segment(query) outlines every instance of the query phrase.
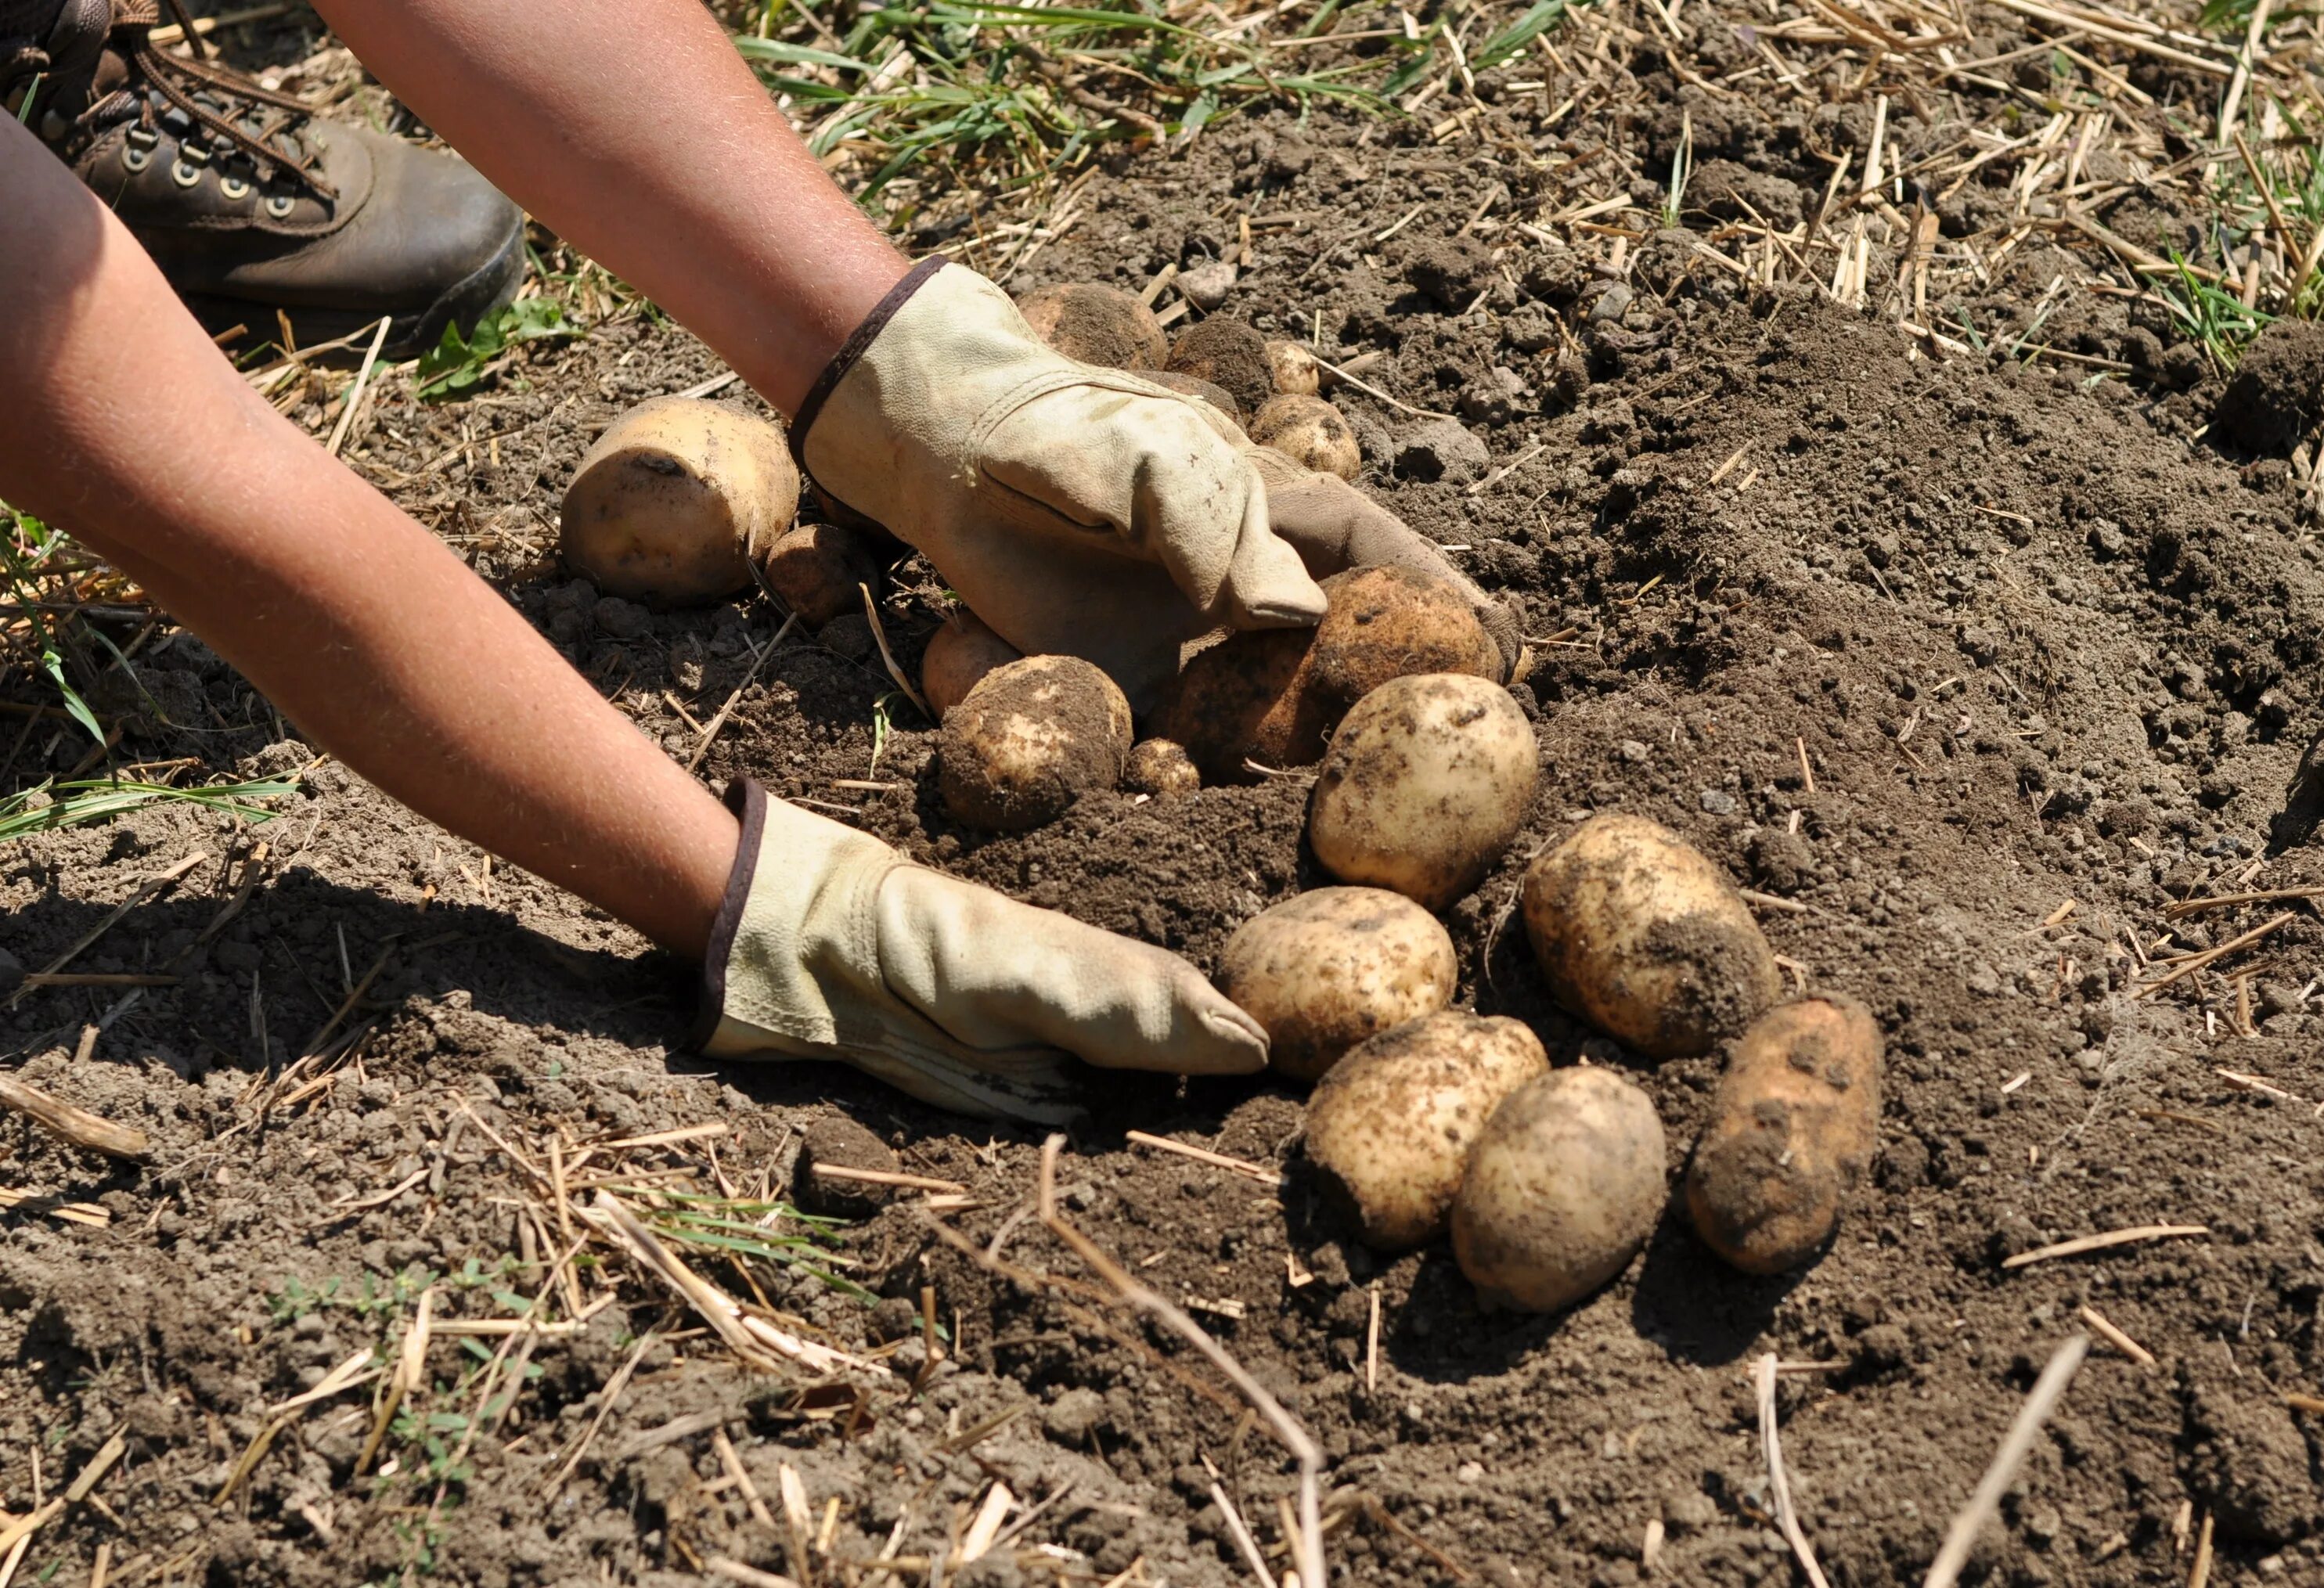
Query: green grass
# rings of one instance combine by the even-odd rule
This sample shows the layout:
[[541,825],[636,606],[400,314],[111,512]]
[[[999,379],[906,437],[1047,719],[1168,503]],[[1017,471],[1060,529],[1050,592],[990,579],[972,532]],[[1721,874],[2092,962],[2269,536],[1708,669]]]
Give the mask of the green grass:
[[[955,166],[982,160],[1013,187],[1052,177],[1101,142],[1156,136],[1182,137],[1250,103],[1336,99],[1385,111],[1393,94],[1436,64],[1441,23],[1411,41],[1391,40],[1385,60],[1319,69],[1268,41],[1215,37],[1140,9],[1019,5],[997,0],[943,0],[843,14],[811,42],[761,35],[779,24],[796,34],[798,11],[770,0],[760,32],[740,34],[734,43],[770,88],[793,98],[819,157],[853,140],[870,156],[870,173],[853,186],[865,201],[925,162]],[[1471,55],[1474,67],[1506,59],[1554,23],[1565,0],[1546,0]],[[1326,4],[1308,27],[1324,24],[1337,6]]]
[[663,1191],[657,1196],[672,1205],[657,1207],[632,1204],[632,1212],[664,1242],[798,1269],[840,1293],[869,1306],[879,1299],[871,1290],[830,1270],[823,1260],[837,1242],[843,1221],[807,1214],[783,1202],[731,1198]]
[[2176,274],[2155,278],[2154,286],[2184,335],[2200,345],[2217,370],[2231,371],[2239,361],[2243,349],[2274,316],[2244,305],[2236,295],[2192,273],[2185,258],[2173,249],[2169,255]]
[[472,336],[463,338],[456,324],[447,324],[438,346],[420,355],[415,374],[415,392],[423,400],[440,400],[465,394],[493,373],[497,362],[516,346],[526,342],[580,336],[585,328],[567,319],[562,302],[552,297],[542,295],[517,300],[479,320]]
[[0,536],[0,575],[5,578],[5,600],[26,623],[37,671],[48,679],[68,716],[97,743],[103,743],[106,734],[78,688],[68,678],[66,644],[59,625],[42,607],[58,604],[59,594],[69,598],[73,591],[68,579],[60,591],[56,582],[61,576],[56,565],[69,560],[64,555],[72,546],[69,537],[37,519],[0,505],[0,514],[5,514],[5,536]]
[[90,779],[42,783],[0,799],[0,840],[106,820],[148,806],[175,802],[194,805],[256,824],[272,819],[280,813],[254,801],[287,797],[300,787],[296,780],[267,780],[188,788],[131,780]]

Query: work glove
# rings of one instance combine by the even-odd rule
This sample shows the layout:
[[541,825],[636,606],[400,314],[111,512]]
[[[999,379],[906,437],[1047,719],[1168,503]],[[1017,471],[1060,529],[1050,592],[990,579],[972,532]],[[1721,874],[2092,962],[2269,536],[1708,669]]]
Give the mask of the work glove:
[[743,833],[706,958],[706,991],[696,1045],[710,1057],[792,1056],[842,1060],[925,1102],[965,1114],[1061,1124],[1079,1111],[1074,1057],[1096,1066],[1188,1074],[1242,1074],[1263,1068],[1268,1049],[1264,1030],[1181,958],[912,863],[873,837],[767,796],[755,782],[740,779],[726,790]]
[[968,269],[931,259],[911,272],[853,334],[803,402],[790,432],[800,467],[829,498],[913,544],[975,614],[1022,652],[1076,654],[1102,668],[1141,711],[1176,674],[1188,643],[1221,630],[1312,625],[1327,605],[1314,579],[1362,562],[1422,567],[1458,583],[1515,650],[1513,625],[1432,546],[1337,478],[1311,473],[1252,444],[1211,405],[1112,369],[1079,365],[1042,344],[1002,291]]

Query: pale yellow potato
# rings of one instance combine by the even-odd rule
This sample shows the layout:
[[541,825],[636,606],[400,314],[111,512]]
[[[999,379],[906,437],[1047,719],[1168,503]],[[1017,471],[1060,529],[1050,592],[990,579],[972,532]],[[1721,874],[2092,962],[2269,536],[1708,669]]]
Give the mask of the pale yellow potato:
[[939,792],[950,815],[969,826],[999,831],[1024,830],[1054,820],[1084,794],[1118,783],[1132,743],[1131,712],[1120,690],[1100,669],[1078,658],[1041,654],[1006,664],[989,672],[944,719],[939,743]]
[[1582,823],[1568,839],[1534,860],[1523,886],[1523,915],[1534,952],[1559,1003],[1634,1048],[1655,1057],[1698,1057],[1740,1032],[1780,995],[1782,980],[1772,950],[1728,874],[1674,833],[1643,817],[1604,812]]
[[1880,1029],[1868,1008],[1851,998],[1819,997],[1779,1006],[1761,1016],[1735,1043],[1713,1103],[1713,1121],[1696,1145],[1686,1181],[1686,1202],[1693,1226],[1703,1242],[1732,1266],[1749,1273],[1771,1275],[1802,1266],[1827,1247],[1849,1201],[1868,1175],[1877,1149],[1883,1046]]
[[1133,791],[1157,798],[1196,792],[1201,787],[1201,774],[1184,746],[1170,739],[1152,737],[1133,746],[1125,767],[1122,784]]
[[1426,1016],[1370,1039],[1348,1053],[1319,1083],[1309,1102],[1305,1149],[1333,1200],[1354,1219],[1365,1244],[1385,1251],[1408,1250],[1442,1233],[1471,1161],[1471,1149],[1510,1094],[1550,1073],[1542,1046],[1527,1027],[1514,1020],[1449,1011]]
[[991,670],[1019,659],[1022,654],[964,607],[954,613],[928,641],[922,656],[920,681],[924,695],[940,721]]
[[1523,824],[1538,777],[1537,749],[1529,723],[1500,685],[1466,674],[1433,673],[1396,678],[1363,697],[1342,720],[1322,762],[1310,808],[1307,836],[1319,864],[1342,882],[1389,888],[1435,911],[1471,890]]
[[1445,1008],[1457,986],[1457,963],[1450,934],[1431,914],[1399,894],[1377,888],[1318,889],[1280,902],[1242,924],[1224,946],[1216,982],[1221,991],[1268,1030],[1270,1066],[1297,1079],[1314,1080],[1329,1071],[1351,1048],[1381,1032]]
[[1267,340],[1266,348],[1272,387],[1277,394],[1314,395],[1320,391],[1321,367],[1316,356],[1305,346],[1296,341],[1273,338]]
[[836,524],[818,523],[797,528],[780,537],[760,562],[767,586],[811,630],[819,630],[839,616],[863,612],[863,590],[873,586],[880,570],[860,533]]
[[781,431],[774,425],[724,404],[666,396],[640,404],[617,419],[586,453],[562,499],[559,527],[559,553],[567,568],[589,579],[602,592],[661,606],[711,603],[752,586],[751,561],[764,555],[788,528],[797,510],[801,482]]
[[1305,468],[1352,481],[1361,470],[1361,451],[1354,433],[1338,410],[1320,397],[1310,394],[1278,394],[1268,399],[1250,421],[1247,433],[1252,441],[1284,454]]
[[1518,1088],[1501,1103],[1477,1140],[1450,1217],[1454,1257],[1486,1304],[1526,1311],[1552,1312],[1573,1305],[1616,1278],[1651,1235],[1667,1199],[1665,1133],[1652,1102],[1638,1086],[1603,1067],[1580,1066],[1554,1071]]

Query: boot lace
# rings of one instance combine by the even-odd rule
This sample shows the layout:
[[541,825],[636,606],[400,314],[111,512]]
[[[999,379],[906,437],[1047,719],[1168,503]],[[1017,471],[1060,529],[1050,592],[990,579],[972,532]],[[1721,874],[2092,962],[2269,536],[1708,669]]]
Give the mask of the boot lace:
[[[179,0],[114,0],[113,24],[116,44],[133,66],[133,82],[88,107],[79,118],[85,125],[113,122],[130,110],[150,129],[153,121],[153,106],[136,92],[143,86],[211,135],[216,144],[250,159],[263,179],[278,173],[294,179],[324,201],[337,198],[337,190],[317,170],[293,130],[310,115],[300,101],[268,89],[216,61]],[[149,31],[160,23],[164,4],[193,52],[190,57],[167,53],[152,42]],[[253,116],[231,117],[204,102],[207,98],[269,107],[280,113],[254,125]]]

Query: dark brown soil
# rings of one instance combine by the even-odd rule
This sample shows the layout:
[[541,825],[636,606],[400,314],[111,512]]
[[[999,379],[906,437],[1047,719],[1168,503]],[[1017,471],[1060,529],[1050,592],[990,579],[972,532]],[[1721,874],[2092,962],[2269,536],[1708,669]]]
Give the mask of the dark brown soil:
[[[1414,407],[1459,412],[1457,434],[1345,387],[1365,485],[1520,609],[1532,663],[1512,688],[1536,725],[1542,790],[1504,859],[1445,916],[1462,958],[1459,1004],[1524,1020],[1556,1062],[1620,1066],[1652,1094],[1674,1185],[1712,1103],[1716,1057],[1646,1065],[1556,1010],[1510,908],[1526,858],[1591,810],[1618,808],[1679,828],[1747,887],[1797,985],[1862,999],[1887,1044],[1880,1154],[1873,1182],[1815,1266],[1774,1280],[1727,1269],[1666,1215],[1642,1258],[1591,1300],[1554,1318],[1480,1311],[1442,1247],[1381,1261],[1347,1239],[1298,1157],[1300,1099],[1272,1082],[1093,1076],[1092,1117],[1058,1168],[1065,1213],[1146,1284],[1195,1310],[1314,1434],[1347,1582],[1625,1584],[1659,1576],[1714,1588],[1793,1581],[1775,1527],[1748,1365],[1761,1353],[1821,1365],[1779,1396],[1789,1483],[1807,1535],[1839,1585],[1917,1583],[2038,1371],[2094,1308],[2158,1359],[2143,1368],[2101,1345],[2012,1484],[1969,1579],[1987,1583],[2181,1583],[2207,1517],[2218,1582],[2324,1583],[2324,923],[2303,898],[2163,914],[2174,898],[2316,886],[2324,571],[2292,480],[2196,438],[2218,383],[2118,302],[2070,309],[2089,355],[2149,374],[1942,354],[1805,287],[1747,285],[1692,245],[1746,205],[1813,210],[1820,147],[1862,137],[1850,74],[1713,101],[1674,79],[1651,48],[1629,66],[1654,109],[1586,130],[1542,124],[1558,92],[1504,99],[1509,71],[1483,74],[1480,116],[1446,145],[1413,121],[1338,111],[1222,124],[1192,145],[1127,160],[1084,189],[1085,215],[1028,275],[1140,288],[1156,270],[1216,255],[1240,214],[1305,217],[1265,227],[1222,312],[1327,356]],[[189,807],[17,844],[0,866],[11,952],[37,970],[106,920],[145,880],[193,860],[74,963],[99,973],[172,972],[140,988],[27,990],[0,1015],[22,1076],[151,1136],[151,1160],[124,1164],[65,1149],[18,1122],[8,1182],[32,1195],[0,1218],[0,1502],[15,1514],[54,1494],[118,1431],[126,1454],[92,1493],[36,1534],[17,1581],[78,1584],[101,1543],[115,1583],[678,1583],[724,1555],[791,1572],[779,1470],[788,1463],[835,1557],[944,1548],[998,1477],[1027,1500],[1064,1491],[1018,1540],[1100,1583],[1145,1558],[1144,1580],[1187,1586],[1248,1581],[1211,1476],[1271,1547],[1291,1469],[1262,1426],[1164,1335],[1080,1293],[989,1272],[964,1252],[1088,1280],[1056,1239],[1019,1218],[1035,1183],[1039,1138],[931,1113],[840,1067],[807,1062],[713,1068],[686,1054],[687,971],[598,914],[416,819],[331,763],[279,821],[245,829]],[[586,443],[622,406],[719,374],[679,330],[633,311],[538,347],[464,402],[426,406],[393,382],[351,452],[679,758],[741,688],[703,773],[841,808],[916,858],[1209,965],[1240,922],[1321,881],[1296,778],[1148,800],[1084,798],[1037,831],[983,836],[953,825],[936,796],[930,727],[853,635],[752,658],[780,625],[764,602],[658,614],[602,601],[548,562],[556,500]],[[385,1478],[356,1473],[374,1384],[298,1409],[223,1507],[218,1495],[272,1409],[367,1345],[392,1358],[423,1289],[441,1318],[503,1316],[546,1285],[558,1221],[520,1230],[549,1147],[722,1123],[713,1144],[601,1151],[589,1175],[695,1165],[696,1185],[787,1190],[802,1130],[839,1116],[974,1200],[932,1215],[910,1191],[844,1234],[875,1307],[803,1274],[764,1279],[769,1303],[841,1344],[889,1353],[835,1406],[738,1364],[633,1268],[583,1270],[584,1296],[619,1295],[576,1332],[540,1340],[511,1406],[459,1455],[478,1353],[439,1336]],[[1609,238],[1572,229],[1560,247],[1472,234],[1482,190],[1527,191],[1545,160],[1667,170],[1682,102],[1702,172],[1680,218],[1609,263]],[[148,697],[132,749],[293,771],[311,759],[207,648],[173,637],[139,653]],[[2068,256],[2032,241],[1932,319],[2022,324]],[[911,669],[943,606],[937,581],[914,562],[891,581],[883,623]],[[2202,1235],[2003,1268],[2040,1245],[2150,1223],[2204,1224]],[[346,1019],[378,1022],[325,1085],[269,1078]],[[2141,998],[2171,954],[2288,921],[2202,975]],[[1125,1140],[1163,1133],[1288,1175],[1282,1192]],[[1051,1580],[1003,1557],[946,1575],[963,1588]],[[771,1530],[724,1475],[715,1428],[775,1510]],[[2187,217],[2115,206],[2107,225],[2153,242]],[[1947,231],[1986,225],[1997,185],[1970,184]],[[79,746],[29,738],[28,757],[65,765]],[[1904,159],[1938,134],[1900,115]]]

